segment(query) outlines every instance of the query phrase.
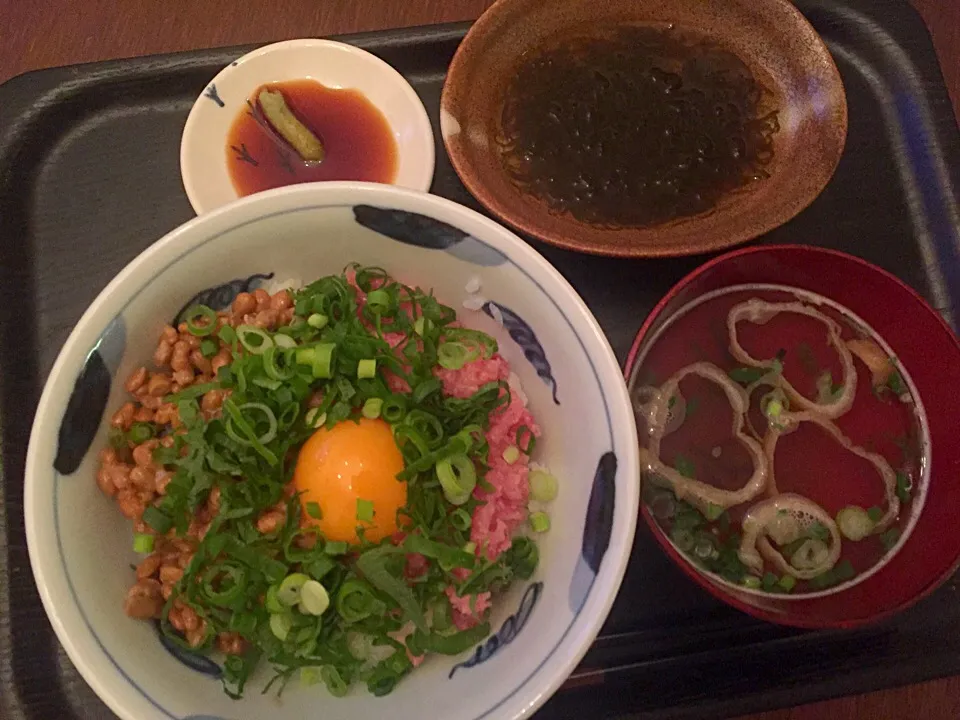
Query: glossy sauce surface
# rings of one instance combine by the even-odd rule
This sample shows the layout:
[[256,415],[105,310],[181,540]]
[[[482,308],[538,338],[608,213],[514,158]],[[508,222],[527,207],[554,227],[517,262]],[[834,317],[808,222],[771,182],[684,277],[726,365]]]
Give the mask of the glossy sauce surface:
[[[398,163],[397,144],[389,124],[383,114],[367,97],[357,90],[329,88],[313,80],[305,79],[270,84],[256,89],[249,98],[249,105],[238,114],[229,132],[225,150],[229,174],[238,195],[243,196],[269,189],[305,182],[347,180],[389,183],[395,179]],[[312,132],[322,140],[327,155],[321,163],[305,164],[294,150],[275,133],[265,128],[250,109],[257,109],[257,97],[263,88],[281,92],[294,115]]]

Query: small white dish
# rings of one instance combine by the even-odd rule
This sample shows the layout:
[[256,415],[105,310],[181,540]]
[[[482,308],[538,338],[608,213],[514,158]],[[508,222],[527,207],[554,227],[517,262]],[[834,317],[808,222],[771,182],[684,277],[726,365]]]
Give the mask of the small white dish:
[[435,161],[435,144],[430,120],[420,98],[399,72],[379,58],[354,46],[329,40],[297,39],[264,46],[242,56],[219,72],[198,97],[189,113],[181,140],[180,163],[182,180],[188,199],[198,215],[239,198],[227,166],[227,139],[231,126],[253,92],[263,84],[302,79],[312,79],[330,88],[359,90],[385,116],[397,145],[397,171],[391,184],[426,192],[432,183]]

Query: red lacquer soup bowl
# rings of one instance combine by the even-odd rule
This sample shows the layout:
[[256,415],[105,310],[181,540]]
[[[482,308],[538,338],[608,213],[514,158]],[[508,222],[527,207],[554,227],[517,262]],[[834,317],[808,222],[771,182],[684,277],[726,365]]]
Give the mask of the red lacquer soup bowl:
[[938,587],[960,565],[960,343],[948,323],[913,290],[891,274],[859,258],[829,250],[800,246],[766,246],[736,251],[714,259],[682,279],[654,309],[641,328],[629,355],[625,372],[638,415],[639,443],[648,450],[642,516],[664,550],[684,571],[716,597],[760,619],[801,627],[851,627],[879,620],[908,607]]

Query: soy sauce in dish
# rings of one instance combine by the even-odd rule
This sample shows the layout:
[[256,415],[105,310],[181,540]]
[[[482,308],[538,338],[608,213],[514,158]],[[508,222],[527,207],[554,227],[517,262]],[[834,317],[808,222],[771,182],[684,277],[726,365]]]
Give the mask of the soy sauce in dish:
[[[270,84],[256,89],[241,112],[236,117],[228,134],[226,157],[229,174],[238,195],[243,196],[269,189],[298,183],[334,180],[349,180],[391,183],[396,175],[398,160],[397,145],[389,124],[381,111],[359,90],[329,88],[314,80],[304,79]],[[263,89],[281,93],[288,107],[300,122],[322,140],[325,152],[322,162],[305,162],[291,146],[267,122],[258,104],[258,97]]]
[[774,152],[773,137],[779,128],[772,97],[741,59],[706,38],[672,27],[628,26],[593,30],[589,34],[558,38],[524,58],[508,83],[498,136],[501,163],[517,188],[540,199],[555,213],[569,213],[582,222],[600,226],[649,226],[709,211],[728,193],[765,178]]

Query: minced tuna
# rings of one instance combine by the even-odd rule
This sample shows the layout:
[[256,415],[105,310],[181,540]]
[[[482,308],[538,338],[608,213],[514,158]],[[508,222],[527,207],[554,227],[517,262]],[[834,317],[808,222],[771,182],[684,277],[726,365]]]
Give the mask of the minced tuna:
[[[472,517],[471,540],[476,546],[478,553],[485,552],[488,559],[492,560],[510,547],[514,533],[526,519],[529,490],[529,457],[522,452],[514,463],[508,463],[503,457],[505,449],[516,444],[518,432],[525,428],[536,437],[540,435],[540,429],[526,405],[525,399],[520,392],[512,392],[510,403],[492,414],[486,435],[489,451],[487,462],[489,469],[483,479],[494,489],[486,491],[478,485],[473,495],[483,503],[477,506]],[[510,375],[509,365],[502,356],[496,354],[488,359],[477,359],[456,370],[438,369],[435,374],[442,380],[444,392],[448,395],[460,398],[469,398],[487,383],[508,380]],[[475,624],[489,606],[489,593],[459,597],[453,587],[446,589],[450,600],[455,624],[462,629]]]

